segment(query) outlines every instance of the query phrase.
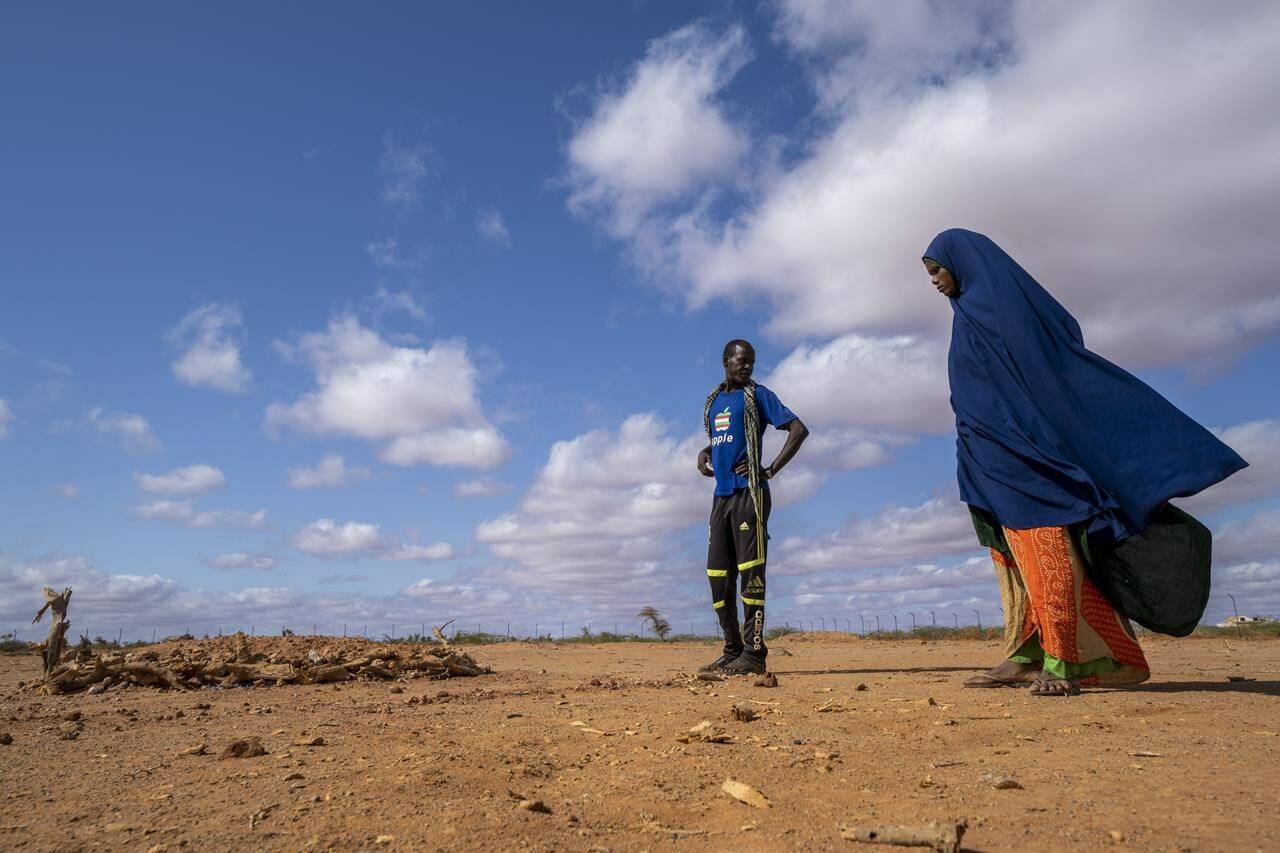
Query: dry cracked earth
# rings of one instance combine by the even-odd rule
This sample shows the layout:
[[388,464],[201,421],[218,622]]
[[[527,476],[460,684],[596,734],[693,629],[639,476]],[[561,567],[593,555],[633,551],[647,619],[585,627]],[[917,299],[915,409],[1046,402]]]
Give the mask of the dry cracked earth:
[[[877,849],[844,838],[856,827],[966,822],[965,850],[1121,848],[1188,851],[1280,849],[1277,760],[1280,755],[1280,641],[1144,640],[1155,673],[1151,683],[1126,691],[1094,690],[1074,698],[1035,697],[1021,689],[964,690],[960,679],[999,660],[999,644],[979,641],[877,642],[823,633],[777,640],[770,660],[778,687],[756,686],[753,677],[701,682],[691,674],[717,651],[709,644],[505,644],[467,648],[495,673],[475,678],[165,691],[126,686],[95,695],[44,696],[18,685],[40,676],[35,655],[0,656],[0,850],[306,850],[310,849],[753,850]],[[267,753],[253,757],[219,758],[227,744],[257,736]],[[724,792],[726,778],[758,791],[754,806]],[[734,719],[734,706],[748,706],[756,719]]]

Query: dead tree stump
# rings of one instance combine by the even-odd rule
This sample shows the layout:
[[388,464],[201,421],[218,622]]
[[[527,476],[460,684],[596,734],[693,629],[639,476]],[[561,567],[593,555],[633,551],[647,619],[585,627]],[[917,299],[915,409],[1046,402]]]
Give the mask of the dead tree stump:
[[52,620],[49,634],[42,648],[43,669],[46,677],[58,666],[66,641],[65,635],[71,624],[66,617],[72,590],[69,586],[59,593],[47,586],[42,589],[47,602],[40,609],[32,621],[33,625],[38,623],[46,610],[50,611]]

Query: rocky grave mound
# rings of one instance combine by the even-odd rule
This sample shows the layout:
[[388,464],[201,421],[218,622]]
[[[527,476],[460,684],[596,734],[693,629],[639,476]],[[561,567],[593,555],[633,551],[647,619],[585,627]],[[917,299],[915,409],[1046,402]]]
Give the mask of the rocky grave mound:
[[85,638],[39,681],[30,686],[46,694],[101,692],[117,684],[150,686],[179,690],[254,684],[308,684],[338,682],[356,679],[373,680],[437,679],[477,676],[492,672],[465,652],[448,644],[438,628],[436,643],[381,643],[358,638],[309,637],[249,637],[241,632],[233,636],[193,640],[175,640],[132,651],[95,654]]

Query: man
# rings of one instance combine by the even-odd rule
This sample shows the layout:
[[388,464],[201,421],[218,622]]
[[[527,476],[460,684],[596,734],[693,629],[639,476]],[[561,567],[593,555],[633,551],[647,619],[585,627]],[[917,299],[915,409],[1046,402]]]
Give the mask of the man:
[[[805,425],[768,389],[751,381],[756,355],[750,342],[733,339],[723,350],[724,381],[714,389],[704,405],[703,421],[710,443],[698,454],[698,471],[717,480],[710,519],[707,571],[714,605],[725,639],[722,657],[704,667],[703,671],[724,670],[733,674],[764,673],[767,653],[764,641],[765,569],[768,534],[767,523],[771,504],[768,483],[793,457],[809,433]],[[785,443],[770,466],[761,467],[761,444],[765,423],[788,432]],[[734,585],[740,577],[744,612],[745,634],[739,627]]]

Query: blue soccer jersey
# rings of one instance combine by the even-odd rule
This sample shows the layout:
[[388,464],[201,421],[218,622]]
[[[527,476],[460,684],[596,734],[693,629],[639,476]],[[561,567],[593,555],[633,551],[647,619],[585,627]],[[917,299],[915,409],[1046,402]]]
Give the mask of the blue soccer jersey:
[[[744,426],[744,392],[740,389],[729,392],[721,391],[714,400],[709,414],[711,434],[711,458],[716,480],[715,495],[730,496],[735,490],[749,487],[748,478],[735,473],[733,469],[747,454]],[[765,386],[757,384],[755,388],[755,399],[761,436],[766,423],[780,428],[797,417]]]

